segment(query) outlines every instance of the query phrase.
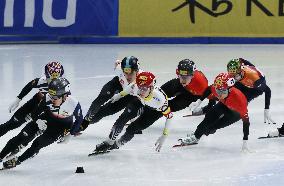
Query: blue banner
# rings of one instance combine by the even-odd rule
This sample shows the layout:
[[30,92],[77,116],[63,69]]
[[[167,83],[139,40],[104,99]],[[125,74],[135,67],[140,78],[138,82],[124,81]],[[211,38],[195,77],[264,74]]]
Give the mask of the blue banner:
[[117,36],[118,32],[118,0],[19,0],[0,0],[0,35],[10,35],[33,36],[77,36],[81,35],[89,36],[87,35],[98,36]]

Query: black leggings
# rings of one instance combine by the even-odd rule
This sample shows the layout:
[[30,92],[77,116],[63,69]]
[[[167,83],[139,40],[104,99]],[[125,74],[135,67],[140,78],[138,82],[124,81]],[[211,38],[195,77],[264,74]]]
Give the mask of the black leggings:
[[32,157],[37,154],[40,150],[40,149],[45,147],[53,143],[59,139],[60,137],[64,135],[65,128],[66,129],[68,129],[57,125],[48,125],[47,129],[43,132],[39,130],[38,125],[34,122],[30,122],[25,126],[19,134],[8,141],[6,145],[0,153],[0,158],[2,159],[10,153],[14,151],[18,146],[22,145],[27,146],[29,142],[30,142],[36,137],[37,137],[33,142],[30,148],[27,149],[22,155],[18,157],[18,160],[22,162],[31,157]]
[[113,103],[109,102],[101,107],[97,112],[98,113],[94,114],[91,122],[93,123],[97,123],[98,122],[103,118],[107,116],[112,115],[122,110],[128,106],[131,102],[137,99],[135,96],[130,95],[126,95],[117,101]]
[[123,144],[127,143],[129,141],[133,138],[135,134],[149,127],[150,126],[161,117],[163,116],[161,112],[154,110],[153,109],[146,106],[145,105],[143,114],[140,116],[126,128],[126,132],[123,134],[119,140],[120,143]]
[[194,134],[195,134],[196,138],[200,139],[202,135],[211,133],[211,131],[214,131],[218,129],[226,127],[236,122],[241,119],[240,116],[240,114],[228,108],[223,104],[220,102],[219,102],[211,109],[206,113],[205,117],[202,122],[198,125],[196,130]]
[[115,77],[107,83],[105,84],[97,97],[92,103],[85,117],[85,119],[90,121],[90,123],[94,123],[93,119],[95,114],[98,112],[102,105],[106,103],[109,99],[113,97],[113,95],[122,91],[123,89],[119,81],[119,79],[117,76]]
[[126,107],[123,112],[115,122],[113,126],[109,135],[109,139],[114,140],[115,140],[118,135],[120,134],[124,127],[127,122],[134,118],[138,116],[142,113],[144,109],[144,106],[137,97],[134,100],[129,103]]
[[[137,119],[128,126],[126,130],[128,133],[135,134],[140,131],[145,129],[152,125],[153,123],[163,116],[162,112],[160,111],[155,110],[149,107],[145,106],[144,111]],[[197,100],[198,99],[194,96],[189,97],[189,96],[185,94],[183,94],[176,96],[174,99],[170,100],[169,101],[169,105],[171,109],[172,112],[176,112],[181,110],[187,107],[193,102]]]
[[0,137],[4,135],[9,131],[15,129],[19,127],[26,122],[25,117],[29,114],[36,108],[39,103],[41,99],[38,94],[36,94],[28,101],[16,111],[10,120],[5,123],[0,125]]
[[64,133],[64,129],[62,128],[54,128],[56,127],[50,128],[48,127],[44,133],[36,138],[33,142],[30,148],[29,148],[20,156],[18,158],[19,161],[22,162],[29,158],[30,158],[38,154],[40,150],[41,149],[53,143],[59,139]]
[[248,102],[252,101],[254,99],[259,96],[263,94],[263,91],[258,90],[253,88],[249,88],[238,82],[238,83],[235,84],[235,87],[239,89],[246,97]]
[[37,124],[34,122],[30,122],[23,128],[19,134],[8,141],[6,145],[0,153],[0,159],[2,159],[10,153],[16,150],[19,146],[24,145],[22,146],[27,146],[29,142],[33,140],[39,133],[40,135],[40,131]]
[[[172,112],[176,112],[184,109],[190,105],[193,102],[197,101],[200,97],[201,96],[197,96],[193,95],[184,88],[180,83],[178,79],[172,79],[161,86],[161,89],[166,93],[168,97],[172,97],[174,99],[169,100],[169,108],[170,106]],[[119,139],[122,144],[124,144],[131,140],[134,136],[136,134],[152,125],[153,123],[163,116],[163,114],[159,111],[153,109],[149,107],[145,106],[144,111],[139,117],[138,119],[137,119],[128,126],[124,135]]]

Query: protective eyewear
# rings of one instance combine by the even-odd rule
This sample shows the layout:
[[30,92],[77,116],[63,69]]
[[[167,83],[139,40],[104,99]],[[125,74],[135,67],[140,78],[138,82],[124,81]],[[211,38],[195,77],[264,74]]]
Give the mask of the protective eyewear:
[[228,89],[215,89],[218,96],[220,96],[224,94],[228,94]]
[[51,89],[48,90],[49,94],[49,97],[53,100],[54,100],[61,99],[59,98],[61,97],[56,95],[56,91]]
[[191,75],[179,75],[179,79],[180,78],[184,80],[192,79],[193,76]]
[[53,100],[57,100],[61,98],[60,96],[54,96],[50,95],[50,98]]
[[49,74],[46,74],[46,77],[52,80],[60,77],[60,73],[58,72],[53,72]]
[[138,87],[139,91],[142,92],[147,92],[148,91],[150,87],[142,86],[143,87]]
[[190,72],[186,70],[178,70],[178,74],[182,76],[190,76],[192,75],[188,73]]
[[59,78],[60,77],[60,73],[56,72],[52,73],[50,78],[53,79]]
[[131,68],[126,68],[128,67],[124,68],[123,67],[123,72],[127,74],[131,74],[133,72]]

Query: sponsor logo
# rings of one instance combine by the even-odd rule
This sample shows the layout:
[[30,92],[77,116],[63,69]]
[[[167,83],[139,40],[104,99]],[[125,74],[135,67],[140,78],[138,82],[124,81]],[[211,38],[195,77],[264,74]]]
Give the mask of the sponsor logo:
[[[204,5],[199,1],[201,0],[184,0],[186,1],[171,10],[174,12],[181,10],[183,8],[189,9],[190,12],[189,15],[190,22],[194,24],[196,21],[196,16],[195,12],[197,8],[199,9],[205,13],[213,17],[223,16],[224,15],[228,14],[233,10],[234,6],[234,2],[238,2],[237,1],[227,0],[211,0],[213,5],[209,8]],[[262,11],[265,15],[270,16],[274,16],[278,13],[278,16],[284,16],[284,0],[278,0],[278,12],[274,13],[270,10],[263,4],[264,0],[246,0],[246,6],[243,10],[245,11],[245,15],[248,17],[252,16],[253,14],[252,10],[257,11]]]
[[[53,10],[56,6],[56,1],[52,0],[42,0],[42,20],[47,26],[52,27],[67,27],[72,25],[75,23],[76,13],[76,8],[77,0],[67,0],[68,2],[67,3],[66,10],[60,10],[66,12],[66,15],[64,19],[56,19],[52,14]],[[34,27],[35,17],[36,11],[35,6],[36,8],[35,3],[39,3],[41,1],[31,0],[25,0],[25,7],[23,7],[24,11],[24,27]],[[13,27],[14,25],[14,20],[15,10],[14,8],[16,3],[19,3],[19,1],[11,0],[3,0],[5,1],[4,14],[4,27]]]

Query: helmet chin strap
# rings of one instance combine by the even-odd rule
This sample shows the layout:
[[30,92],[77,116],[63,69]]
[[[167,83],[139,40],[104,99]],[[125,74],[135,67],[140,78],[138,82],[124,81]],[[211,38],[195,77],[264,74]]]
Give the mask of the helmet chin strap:
[[152,85],[150,88],[150,90],[148,94],[144,99],[146,100],[151,98],[152,97],[152,93],[154,88]]
[[152,95],[153,89],[154,91],[154,86],[151,86],[150,88],[149,95]]
[[186,84],[186,86],[191,83],[192,79],[192,77]]
[[[185,82],[187,83],[182,85],[185,87],[189,84],[191,83],[192,79],[191,79],[187,82]],[[181,81],[180,83],[182,84]]]
[[143,99],[148,100],[152,97],[152,92],[148,92],[150,93]]
[[65,102],[69,94],[67,93],[63,95],[62,98],[62,104]]
[[242,80],[244,76],[244,72],[242,71],[238,74],[237,74],[239,78],[234,78],[237,80],[235,81],[239,81]]
[[244,71],[242,70],[240,74],[241,74],[241,79],[245,78],[244,77]]
[[[67,93],[60,96],[61,99],[62,97],[62,102],[61,102],[60,106],[65,102],[68,95]],[[66,94],[66,98],[65,96]]]
[[229,95],[229,94],[231,91],[231,86],[230,89],[229,87],[225,97],[223,98],[226,99]]

